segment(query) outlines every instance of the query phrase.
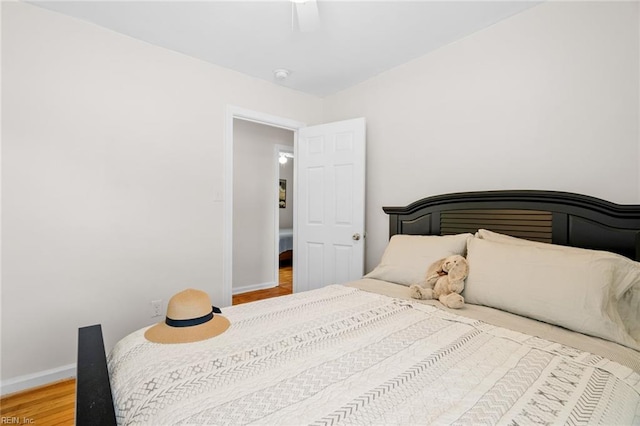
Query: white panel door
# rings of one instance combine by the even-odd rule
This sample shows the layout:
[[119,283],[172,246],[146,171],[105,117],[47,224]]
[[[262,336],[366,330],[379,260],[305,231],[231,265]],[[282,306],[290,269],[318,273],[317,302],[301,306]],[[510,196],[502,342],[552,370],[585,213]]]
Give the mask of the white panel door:
[[365,164],[365,118],[350,120],[302,128],[299,132],[296,160],[297,164],[297,197],[296,238],[294,280],[296,291],[310,290],[336,283],[343,283],[361,278],[364,270]]

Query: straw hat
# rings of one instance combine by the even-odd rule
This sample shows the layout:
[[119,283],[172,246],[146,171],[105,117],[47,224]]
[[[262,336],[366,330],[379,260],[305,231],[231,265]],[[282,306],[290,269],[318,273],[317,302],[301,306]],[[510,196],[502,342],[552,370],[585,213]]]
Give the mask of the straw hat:
[[212,306],[208,295],[203,291],[192,289],[188,289],[174,295],[168,303],[166,320],[153,326],[146,331],[144,335],[147,340],[156,343],[187,343],[205,340],[223,333],[230,325],[229,319],[214,313],[220,311]]

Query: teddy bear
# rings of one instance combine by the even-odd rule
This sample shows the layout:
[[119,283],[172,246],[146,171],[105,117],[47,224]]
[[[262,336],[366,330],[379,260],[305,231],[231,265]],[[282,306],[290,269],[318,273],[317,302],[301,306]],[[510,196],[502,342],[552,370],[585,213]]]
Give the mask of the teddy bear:
[[468,275],[468,263],[464,257],[459,255],[452,255],[434,262],[427,270],[425,281],[423,285],[410,285],[411,297],[417,299],[438,299],[441,303],[450,308],[457,309],[461,308],[464,304],[464,299],[460,294],[464,288],[464,281]]

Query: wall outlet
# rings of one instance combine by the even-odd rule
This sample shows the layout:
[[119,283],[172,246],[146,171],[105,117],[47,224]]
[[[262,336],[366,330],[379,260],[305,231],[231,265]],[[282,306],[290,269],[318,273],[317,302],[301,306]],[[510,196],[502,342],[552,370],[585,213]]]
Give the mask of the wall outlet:
[[162,307],[162,300],[153,300],[150,302],[151,306],[151,318],[163,316]]

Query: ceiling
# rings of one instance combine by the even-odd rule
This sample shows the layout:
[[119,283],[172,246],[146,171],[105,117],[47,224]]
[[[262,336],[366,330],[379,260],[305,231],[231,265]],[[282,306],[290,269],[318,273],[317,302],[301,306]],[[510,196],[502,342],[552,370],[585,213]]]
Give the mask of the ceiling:
[[[455,1],[413,1],[407,0],[385,1],[355,1],[317,0],[319,26],[315,31],[303,32],[298,29],[295,7],[289,0],[267,1],[47,1],[29,3],[81,19],[129,36],[258,78],[321,97],[335,93],[459,39],[538,4],[541,1]],[[274,70],[282,68],[292,71],[283,81],[274,78]]]

